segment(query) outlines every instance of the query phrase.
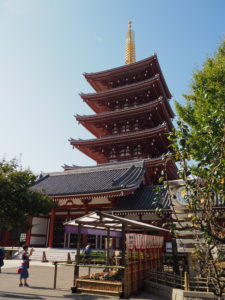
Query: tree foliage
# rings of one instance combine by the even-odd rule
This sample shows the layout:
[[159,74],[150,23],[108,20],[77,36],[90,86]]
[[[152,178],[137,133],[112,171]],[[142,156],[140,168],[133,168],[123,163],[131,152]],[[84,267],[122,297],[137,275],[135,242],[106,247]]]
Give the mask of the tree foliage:
[[184,106],[176,102],[176,109],[181,119],[190,126],[190,135],[187,140],[190,144],[190,151],[194,159],[201,162],[208,161],[217,157],[218,146],[224,134],[225,118],[225,42],[223,42],[218,49],[213,58],[207,58],[201,70],[196,70],[193,75],[193,80],[191,86],[191,90],[189,94],[184,95],[186,102]]
[[18,164],[17,160],[8,161],[2,160],[0,163],[0,229],[6,229],[10,230],[17,227],[22,227],[26,228],[28,225],[28,215],[34,216],[40,214],[47,214],[55,205],[51,199],[46,195],[37,191],[33,191],[30,187],[35,183],[36,177],[29,169],[23,170]]
[[[221,250],[225,242],[225,229],[222,223],[224,216],[224,212],[219,208],[224,208],[225,204],[225,98],[225,42],[223,42],[218,49],[213,58],[207,58],[201,70],[194,71],[190,94],[184,95],[186,102],[184,106],[176,102],[176,107],[180,118],[177,128],[170,134],[169,138],[171,141],[171,150],[168,154],[168,159],[172,159],[180,165],[179,170],[179,175],[183,180],[185,185],[186,193],[185,197],[188,205],[189,213],[184,224],[182,229],[191,230],[195,238],[196,248],[195,254],[199,263],[196,270],[202,276],[207,277],[210,286],[213,292],[221,299],[225,286],[225,262],[224,248],[222,252]],[[165,179],[165,185],[168,187],[165,174],[162,180]],[[190,165],[190,161],[195,161],[194,165]],[[171,205],[173,208],[173,201],[171,198]],[[175,196],[169,195],[174,198]]]

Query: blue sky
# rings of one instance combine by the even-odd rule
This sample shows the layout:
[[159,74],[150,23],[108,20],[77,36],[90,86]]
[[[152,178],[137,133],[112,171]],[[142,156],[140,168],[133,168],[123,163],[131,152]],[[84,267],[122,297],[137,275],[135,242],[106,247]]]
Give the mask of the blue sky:
[[10,159],[14,157],[20,158],[23,166],[28,167],[36,173],[62,170],[62,164],[92,165],[96,163],[69,145],[68,138],[92,138],[91,134],[74,120],[73,114],[88,114],[92,113],[91,109],[82,101],[78,94],[82,92],[93,92],[82,75],[85,72],[93,72],[124,65],[125,41],[128,20],[132,20],[136,38],[136,51],[137,61],[157,53],[161,67],[171,92],[175,98],[182,103],[182,93],[188,92],[194,68],[200,66],[207,55],[212,55],[224,37],[225,30],[225,0],[217,0],[91,0],[0,0],[0,158]]

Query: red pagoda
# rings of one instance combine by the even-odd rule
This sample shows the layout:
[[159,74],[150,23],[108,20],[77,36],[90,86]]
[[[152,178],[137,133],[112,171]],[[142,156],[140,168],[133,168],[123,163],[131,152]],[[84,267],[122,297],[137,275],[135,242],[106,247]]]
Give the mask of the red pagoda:
[[171,160],[165,167],[165,162],[162,158],[162,155],[168,152],[169,143],[167,136],[173,127],[171,120],[174,115],[168,100],[172,97],[168,88],[160,67],[156,54],[146,59],[135,62],[135,50],[133,37],[133,33],[130,21],[126,44],[126,65],[117,68],[95,73],[85,73],[84,76],[93,88],[95,89],[96,93],[84,94],[80,95],[84,102],[97,114],[82,116],[76,114],[76,120],[92,133],[97,138],[88,140],[70,140],[71,145],[75,147],[94,160],[99,164],[118,162],[123,161],[144,160],[147,169],[146,178],[148,184],[156,184],[160,175],[162,170],[166,168],[169,179],[177,179],[177,170],[175,165]]

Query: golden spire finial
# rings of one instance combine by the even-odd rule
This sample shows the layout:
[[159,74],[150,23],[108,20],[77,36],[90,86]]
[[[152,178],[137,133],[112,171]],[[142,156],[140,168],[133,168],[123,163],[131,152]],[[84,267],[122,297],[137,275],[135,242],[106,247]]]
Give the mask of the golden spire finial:
[[136,62],[135,49],[134,35],[134,31],[131,29],[132,25],[132,23],[130,20],[128,23],[128,30],[126,38],[126,47],[125,60],[125,64],[128,64]]

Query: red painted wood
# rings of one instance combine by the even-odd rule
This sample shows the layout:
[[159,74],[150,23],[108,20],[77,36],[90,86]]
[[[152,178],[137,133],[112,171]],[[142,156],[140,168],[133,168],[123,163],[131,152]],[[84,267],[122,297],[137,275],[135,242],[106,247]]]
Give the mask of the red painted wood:
[[54,228],[55,216],[55,210],[53,209],[51,213],[50,221],[50,225],[49,236],[48,247],[52,247],[53,245]]
[[[26,244],[29,245],[30,245],[31,231],[32,228],[31,228],[27,231],[26,238]],[[28,217],[28,222],[31,227],[32,225],[32,223],[33,217],[31,216]]]

